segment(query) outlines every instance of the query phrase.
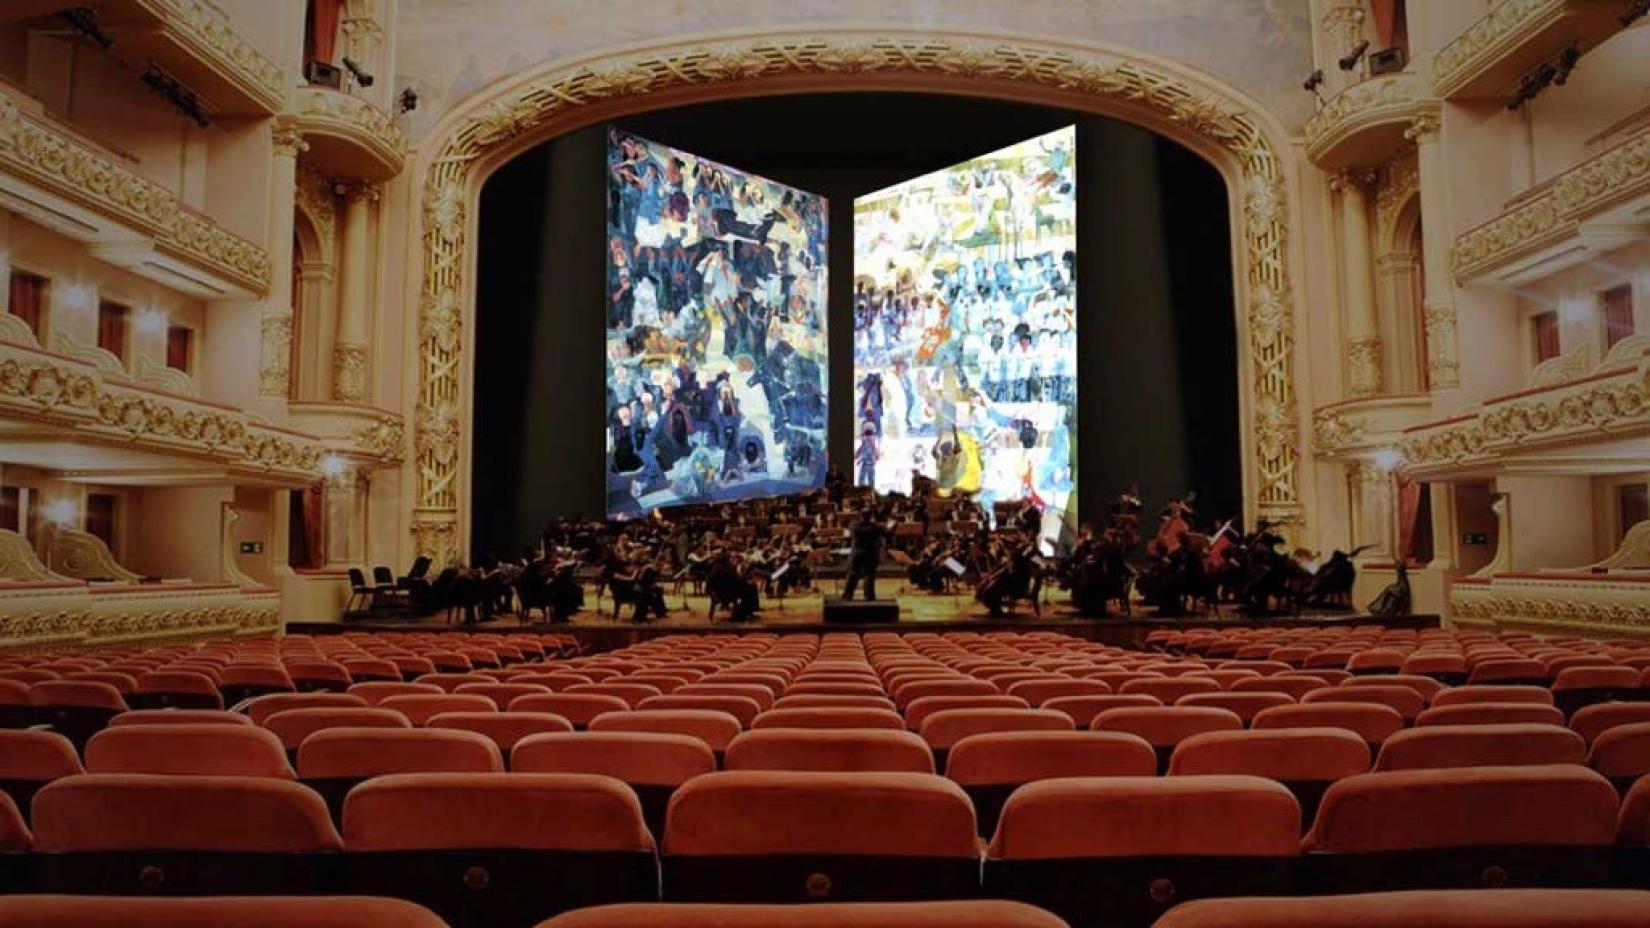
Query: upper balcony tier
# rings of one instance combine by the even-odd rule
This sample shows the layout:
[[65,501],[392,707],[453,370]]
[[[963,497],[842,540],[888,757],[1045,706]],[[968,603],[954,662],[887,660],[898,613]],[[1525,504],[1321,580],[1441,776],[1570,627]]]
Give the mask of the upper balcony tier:
[[196,93],[214,116],[269,116],[284,110],[292,82],[284,70],[255,49],[234,27],[228,16],[209,0],[8,0],[0,6],[0,20],[19,21],[38,19],[76,7],[92,9],[98,29],[111,39],[110,53],[137,67],[151,60]]
[[383,183],[401,172],[406,157],[407,139],[388,114],[364,99],[327,87],[304,86],[297,89],[294,104],[294,121],[308,146],[305,160],[325,176],[356,178],[373,183]]
[[1437,114],[1438,104],[1424,95],[1420,76],[1410,73],[1397,73],[1371,78],[1347,87],[1322,106],[1306,124],[1307,154],[1314,164],[1326,170],[1375,167],[1387,162],[1407,144],[1406,134],[1417,118]]
[[206,299],[247,299],[264,295],[270,286],[272,270],[269,255],[263,248],[216,225],[211,219],[188,210],[171,190],[128,169],[119,157],[45,115],[35,101],[0,90],[0,205],[73,239],[88,243],[95,257],[171,288]]
[[1523,76],[1574,44],[1583,52],[1623,28],[1623,17],[1633,0],[1503,0],[1432,57],[1433,93],[1446,100],[1491,100],[1511,97]]
[[1463,285],[1486,280],[1514,287],[1539,279],[1650,234],[1650,126],[1645,126],[1566,172],[1514,200],[1499,216],[1456,237],[1451,264],[1456,280]]

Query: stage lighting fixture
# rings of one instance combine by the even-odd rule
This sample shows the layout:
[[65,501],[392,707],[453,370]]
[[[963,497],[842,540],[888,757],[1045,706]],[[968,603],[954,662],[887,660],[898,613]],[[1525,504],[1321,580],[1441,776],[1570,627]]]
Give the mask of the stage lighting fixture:
[[59,12],[58,17],[66,22],[76,35],[93,43],[103,50],[108,50],[113,44],[113,40],[99,29],[96,20],[96,11],[87,6],[80,6]]
[[344,65],[361,87],[365,88],[373,85],[374,81],[374,77],[363,69],[349,57],[345,56],[342,60]]
[[202,108],[199,100],[191,90],[151,61],[141,78],[144,84],[166,99],[177,110],[203,128],[210,124],[210,120]]
[[416,110],[419,100],[416,90],[412,86],[407,86],[398,97],[398,104],[400,113],[407,113]]
[[1316,92],[1318,88],[1324,81],[1324,75],[1322,69],[1315,69],[1303,83],[1303,89],[1309,92]]
[[1367,38],[1359,42],[1355,47],[1338,61],[1339,68],[1343,71],[1350,71],[1355,68],[1370,46],[1370,42]]

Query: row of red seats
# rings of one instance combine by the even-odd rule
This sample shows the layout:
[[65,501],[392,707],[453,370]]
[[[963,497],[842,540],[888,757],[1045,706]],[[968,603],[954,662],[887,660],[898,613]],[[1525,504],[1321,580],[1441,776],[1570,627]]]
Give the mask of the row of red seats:
[[[1552,928],[1559,925],[1585,925],[1589,928],[1637,928],[1650,921],[1650,892],[1547,890],[1481,890],[1366,894],[1317,899],[1223,899],[1191,903],[1175,909],[1156,922],[1154,928]],[[0,923],[16,928],[84,928],[87,924],[114,928],[336,928],[339,924],[369,928],[446,928],[440,917],[418,906],[397,900],[353,897],[160,899],[121,897],[0,896]],[[634,904],[597,907],[575,911],[544,922],[540,928],[769,928],[780,923],[794,928],[1065,928],[1065,923],[1050,913],[1026,905],[999,901],[916,903],[846,903],[803,906]]]

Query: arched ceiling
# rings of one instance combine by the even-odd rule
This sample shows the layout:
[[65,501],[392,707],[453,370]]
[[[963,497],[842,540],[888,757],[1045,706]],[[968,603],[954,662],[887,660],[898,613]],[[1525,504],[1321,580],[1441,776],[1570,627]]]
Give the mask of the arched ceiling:
[[683,36],[765,28],[803,30],[812,25],[876,25],[1048,36],[1131,48],[1200,69],[1261,102],[1290,130],[1298,130],[1311,113],[1310,98],[1299,86],[1311,67],[1308,0],[790,0],[784,4],[757,0],[503,0],[399,0],[397,75],[420,93],[421,104],[408,123],[409,135],[419,138],[453,105],[490,84],[545,63],[609,48]]

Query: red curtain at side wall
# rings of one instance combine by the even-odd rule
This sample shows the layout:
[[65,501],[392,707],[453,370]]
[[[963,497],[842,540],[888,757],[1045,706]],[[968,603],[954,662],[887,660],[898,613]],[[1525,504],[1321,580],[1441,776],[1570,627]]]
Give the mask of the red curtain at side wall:
[[1401,33],[1403,29],[1402,16],[1403,0],[1368,0],[1376,36],[1375,51],[1391,47],[1396,44],[1403,44]]
[[306,34],[309,44],[309,59],[329,64],[333,63],[343,0],[309,0]]
[[1422,567],[1431,562],[1434,557],[1431,517],[1430,495],[1425,484],[1413,480],[1404,475],[1399,475],[1396,482],[1399,529],[1399,555],[1409,566]]
[[9,279],[9,310],[11,314],[20,318],[39,338],[43,306],[44,285],[42,279],[13,271]]
[[295,568],[316,569],[325,565],[325,492],[324,483],[319,482],[314,485],[293,492],[289,523],[289,565]]

